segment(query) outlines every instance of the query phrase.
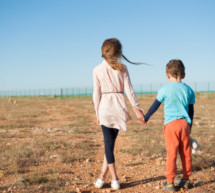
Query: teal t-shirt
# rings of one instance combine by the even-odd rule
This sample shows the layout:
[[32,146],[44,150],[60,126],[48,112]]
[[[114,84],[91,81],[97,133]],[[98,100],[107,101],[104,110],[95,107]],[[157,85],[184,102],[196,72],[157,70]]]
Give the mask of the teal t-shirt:
[[169,123],[170,122],[181,118],[185,120],[190,124],[191,124],[191,120],[188,113],[189,108],[189,104],[194,104],[195,102],[195,94],[193,90],[187,85],[185,83],[179,82],[172,82],[160,88],[157,95],[157,100],[161,102],[161,104],[164,100],[164,110],[165,124]]

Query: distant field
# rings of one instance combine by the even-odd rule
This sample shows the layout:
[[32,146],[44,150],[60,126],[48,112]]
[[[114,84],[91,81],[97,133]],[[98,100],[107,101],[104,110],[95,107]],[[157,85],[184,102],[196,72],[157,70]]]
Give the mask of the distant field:
[[[51,97],[46,99],[42,98],[0,98],[0,192],[92,192],[101,192],[110,191],[110,177],[107,178],[107,183],[104,189],[100,190],[94,189],[93,182],[98,176],[101,168],[103,155],[103,139],[100,127],[96,125],[94,109],[91,98],[75,99],[68,98],[63,100]],[[121,182],[121,192],[162,192],[162,183],[165,182],[165,165],[166,155],[163,136],[163,104],[161,107],[150,120],[146,128],[141,127],[135,117],[129,104],[128,105],[133,119],[128,124],[128,128],[126,133],[120,133],[116,143],[115,153],[118,172]],[[193,127],[191,136],[198,140],[202,148],[193,157],[193,173],[191,180],[195,186],[187,192],[215,192],[215,99],[215,94],[203,94],[197,93],[197,97],[195,107],[195,113]],[[152,103],[155,95],[145,95],[139,99],[141,107],[146,111]],[[180,173],[181,168],[179,158],[178,161],[178,170]]]

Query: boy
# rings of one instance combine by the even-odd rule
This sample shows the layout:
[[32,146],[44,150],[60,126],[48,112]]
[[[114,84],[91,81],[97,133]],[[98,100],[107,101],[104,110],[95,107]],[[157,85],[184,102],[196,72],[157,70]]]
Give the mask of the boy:
[[181,81],[185,76],[185,68],[181,60],[170,60],[166,67],[166,74],[168,79],[170,83],[167,85],[162,87],[158,92],[157,97],[145,116],[145,121],[147,122],[152,114],[157,110],[162,102],[165,101],[164,108],[165,118],[164,129],[164,133],[165,143],[167,154],[166,173],[167,183],[162,186],[166,191],[173,192],[176,190],[174,184],[174,179],[177,173],[177,167],[176,165],[177,155],[178,150],[181,158],[183,171],[183,177],[178,185],[181,187],[188,189],[190,187],[189,178],[191,174],[192,161],[190,143],[190,135],[194,110],[193,106],[195,102],[195,95],[192,89]]

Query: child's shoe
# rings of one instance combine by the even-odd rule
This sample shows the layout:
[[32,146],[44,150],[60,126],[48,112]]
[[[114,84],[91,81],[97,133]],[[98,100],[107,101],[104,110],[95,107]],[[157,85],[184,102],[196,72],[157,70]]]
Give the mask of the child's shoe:
[[99,178],[94,182],[95,188],[99,188],[99,189],[103,187],[104,183],[104,181]]
[[192,187],[192,185],[189,180],[185,179],[182,178],[178,183],[177,185],[181,187],[181,188],[188,189]]
[[112,181],[111,184],[111,186],[113,190],[117,190],[121,188],[120,187],[119,180],[115,180],[117,181]]
[[166,191],[171,192],[175,192],[176,190],[176,189],[173,183],[166,183],[163,185],[163,189]]

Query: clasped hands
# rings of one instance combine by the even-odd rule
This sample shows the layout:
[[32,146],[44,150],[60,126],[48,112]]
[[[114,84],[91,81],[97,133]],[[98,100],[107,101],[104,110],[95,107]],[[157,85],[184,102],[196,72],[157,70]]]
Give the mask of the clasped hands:
[[145,127],[147,124],[147,122],[145,120],[144,115],[141,109],[137,108],[138,107],[133,107],[135,113],[137,118],[138,118],[138,119],[140,123],[141,124]]
[[[133,107],[134,113],[135,111],[136,116],[138,119],[141,125],[143,125],[144,127],[148,124],[147,123],[145,120],[144,115],[141,109],[137,108],[138,107]],[[100,122],[98,116],[97,119],[97,124],[100,125]]]

